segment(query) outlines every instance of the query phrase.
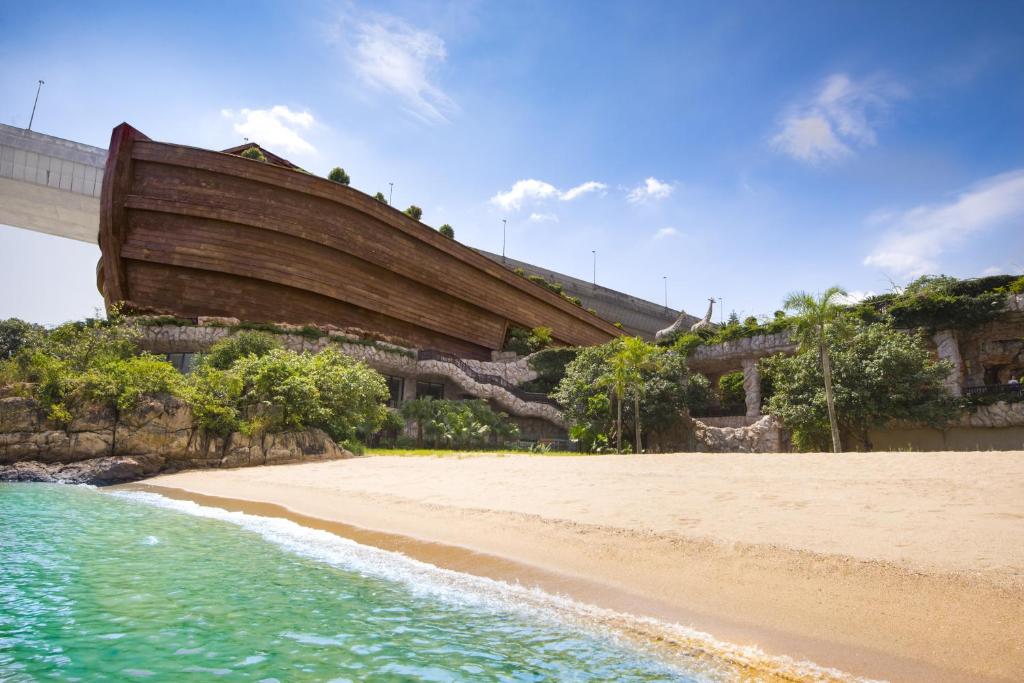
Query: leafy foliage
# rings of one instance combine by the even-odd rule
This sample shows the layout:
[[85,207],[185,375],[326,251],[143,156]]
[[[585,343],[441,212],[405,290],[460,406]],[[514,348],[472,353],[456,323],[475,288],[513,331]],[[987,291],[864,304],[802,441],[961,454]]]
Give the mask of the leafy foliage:
[[971,328],[992,320],[1000,314],[1006,297],[1017,287],[1024,289],[1024,278],[1003,275],[964,280],[946,276],[923,276],[912,282],[901,291],[884,294],[866,299],[851,309],[857,318],[868,323],[891,319],[896,328],[907,329],[921,328],[931,331],[948,328]]
[[483,400],[454,401],[433,399],[428,397],[408,401],[402,405],[402,415],[407,419],[415,421],[417,428],[417,445],[422,446],[425,442],[434,447],[473,448],[502,445],[505,441],[518,437],[519,430],[506,413],[495,411]]
[[245,158],[262,162],[266,162],[267,161],[266,157],[259,147],[255,146],[251,146],[240,153],[240,156]]
[[552,329],[545,327],[537,327],[530,330],[516,326],[511,326],[507,329],[503,350],[508,351],[513,351],[520,355],[528,355],[547,347],[553,342]]
[[744,372],[741,370],[725,374],[720,377],[718,383],[718,387],[719,399],[723,407],[732,409],[745,407]]
[[258,331],[241,331],[216,343],[207,354],[203,354],[200,362],[216,370],[227,370],[238,360],[249,355],[261,356],[276,348],[281,348],[280,342],[270,334]]
[[0,360],[10,359],[24,347],[43,334],[44,330],[41,326],[26,322],[15,317],[0,321]]
[[445,223],[438,229],[439,233],[446,237],[450,239],[455,239],[455,232],[451,225]]
[[[576,358],[567,365],[564,377],[552,395],[562,406],[570,426],[570,436],[579,442],[582,450],[600,452],[607,449],[615,432],[614,389],[612,379],[612,359],[621,348],[622,340],[614,340],[603,345],[579,349]],[[685,363],[685,356],[673,350],[667,350],[658,356],[658,363],[640,370],[637,390],[640,396],[640,416],[646,433],[658,432],[672,428],[682,419],[683,408],[701,408],[709,402],[710,394],[707,379],[700,374],[691,374]],[[634,436],[631,425],[635,424],[635,402],[630,401],[623,404],[623,436]]]
[[47,333],[40,332],[29,335],[13,357],[3,362],[0,374],[4,382],[24,382],[33,385],[32,394],[54,420],[66,423],[78,416],[87,404],[99,404],[123,411],[131,409],[144,394],[180,393],[184,381],[170,364],[161,358],[138,352],[137,343],[139,332],[134,326],[122,322],[115,312],[109,321],[101,320],[67,323]]
[[[839,325],[827,329],[826,338],[833,369],[835,404],[839,428],[844,440],[863,448],[869,447],[868,431],[893,419],[905,419],[940,425],[952,414],[954,407],[941,384],[951,368],[947,362],[932,359],[921,337],[902,333],[887,323],[860,326],[852,330]],[[830,437],[822,371],[817,352],[808,349],[790,357],[779,355],[761,360],[762,373],[772,383],[773,393],[767,404],[768,412],[778,416],[793,432],[795,445],[804,450],[826,450]]]
[[415,205],[411,205],[404,211],[408,216],[416,220],[421,220],[423,214],[423,210],[419,207]]
[[183,377],[163,358],[137,351],[139,331],[114,313],[109,321],[97,320],[65,324],[47,333],[35,335],[10,358],[0,363],[0,383],[24,382],[32,386],[32,394],[55,421],[67,423],[80,416],[88,405],[100,404],[122,412],[133,408],[143,396],[165,394],[177,396],[190,404],[197,424],[215,433],[273,431],[319,427],[342,443],[374,431],[384,418],[388,390],[384,378],[367,366],[330,348],[316,355],[285,351],[273,337],[261,332],[241,332],[214,345],[188,377]]
[[569,363],[576,358],[579,350],[575,348],[561,347],[544,349],[537,352],[529,357],[529,366],[538,373],[538,378],[524,384],[520,387],[527,391],[549,394],[555,389],[564,377]]
[[382,203],[387,204],[388,203],[387,199],[383,193],[378,191],[374,196],[373,198],[378,201]]
[[346,186],[350,185],[350,177],[342,167],[334,167],[327,176],[329,180]]
[[186,395],[199,425],[213,432],[223,434],[237,430],[252,432],[265,431],[300,430],[309,427],[321,428],[337,441],[348,441],[373,432],[386,418],[387,385],[381,375],[364,364],[329,348],[317,354],[297,353],[280,348],[280,344],[270,336],[259,332],[243,332],[219,341],[201,360],[190,376]]

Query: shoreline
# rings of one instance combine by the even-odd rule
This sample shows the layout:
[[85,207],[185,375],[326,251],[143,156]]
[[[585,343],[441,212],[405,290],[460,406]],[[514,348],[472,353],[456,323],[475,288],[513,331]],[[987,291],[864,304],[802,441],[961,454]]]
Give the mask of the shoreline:
[[[690,627],[736,645],[756,645],[770,655],[781,655],[866,677],[925,681],[1012,680],[1024,664],[1024,647],[1015,636],[1024,626],[1024,598],[1018,570],[951,571],[876,558],[817,552],[777,543],[762,544],[662,532],[655,523],[635,528],[590,523],[581,513],[569,518],[518,511],[505,500],[486,508],[452,505],[452,497],[428,482],[439,475],[464,474],[481,495],[495,492],[475,474],[486,467],[550,469],[544,460],[497,456],[478,459],[445,458],[399,459],[419,495],[413,498],[406,481],[388,481],[389,463],[367,459],[239,470],[182,472],[126,487],[265,516],[281,517],[449,569],[530,586],[583,603]],[[356,468],[368,468],[367,475],[380,477],[380,486],[368,492],[363,487]],[[642,469],[648,459],[634,457],[613,463]],[[521,485],[519,472],[507,471],[510,486]],[[578,465],[561,463],[555,469],[579,469]],[[585,485],[591,475],[585,473],[575,486]]]

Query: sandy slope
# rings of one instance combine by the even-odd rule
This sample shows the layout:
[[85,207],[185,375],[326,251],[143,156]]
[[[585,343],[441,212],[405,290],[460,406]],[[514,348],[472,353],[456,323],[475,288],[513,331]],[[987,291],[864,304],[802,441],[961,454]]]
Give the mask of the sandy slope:
[[470,549],[488,557],[372,534],[356,539],[400,549],[433,562],[483,574],[515,578],[603,605],[686,623],[734,642],[759,644],[769,651],[801,657],[863,675],[900,680],[1021,680],[1024,675],[1024,452],[1002,453],[711,455],[704,454],[580,457],[507,456],[424,458],[372,457],[346,461],[223,471],[197,471],[157,477],[147,483],[200,494],[280,505],[294,513]]

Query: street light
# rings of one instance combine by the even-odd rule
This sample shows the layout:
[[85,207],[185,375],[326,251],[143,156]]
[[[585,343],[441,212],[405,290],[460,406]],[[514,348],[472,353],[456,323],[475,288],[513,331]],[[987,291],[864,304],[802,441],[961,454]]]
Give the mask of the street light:
[[502,218],[503,228],[502,256],[503,262],[505,261],[506,245],[506,236],[507,220]]
[[668,303],[667,280],[667,276],[663,276],[664,286],[665,306],[666,310],[668,307]]
[[593,286],[596,287],[596,250],[592,250],[593,258]]
[[393,205],[392,201],[393,189],[394,182],[389,182],[389,196],[388,201],[389,207]]
[[27,130],[30,131],[32,126],[41,88],[44,83],[44,80],[38,80],[37,92],[35,98]]

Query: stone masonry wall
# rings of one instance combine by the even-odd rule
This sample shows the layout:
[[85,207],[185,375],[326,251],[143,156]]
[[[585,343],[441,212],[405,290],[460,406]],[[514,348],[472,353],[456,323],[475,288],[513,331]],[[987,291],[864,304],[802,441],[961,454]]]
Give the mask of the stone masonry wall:
[[62,481],[70,483],[110,484],[148,477],[160,472],[194,468],[236,467],[352,457],[319,429],[249,436],[237,432],[224,437],[210,436],[194,426],[191,411],[187,405],[172,397],[148,397],[128,414],[117,416],[112,409],[94,407],[65,427],[48,421],[34,400],[20,397],[0,398],[0,481]]
[[[284,347],[297,352],[317,353],[332,345],[348,356],[361,360],[382,373],[413,377],[442,377],[459,387],[463,392],[478,398],[492,400],[503,410],[513,415],[545,419],[560,427],[566,427],[561,411],[552,405],[522,400],[500,386],[476,381],[453,364],[438,360],[416,360],[416,351],[385,342],[377,342],[373,345],[350,342],[352,336],[337,332],[326,331],[324,336],[313,340],[295,333],[276,335]],[[213,325],[179,326],[175,325],[142,326],[143,348],[155,353],[203,352],[216,342],[232,334],[231,328],[224,325],[238,323],[228,319]],[[512,361],[463,361],[478,373],[500,376],[514,386],[536,378],[538,374],[529,367],[529,356]]]

